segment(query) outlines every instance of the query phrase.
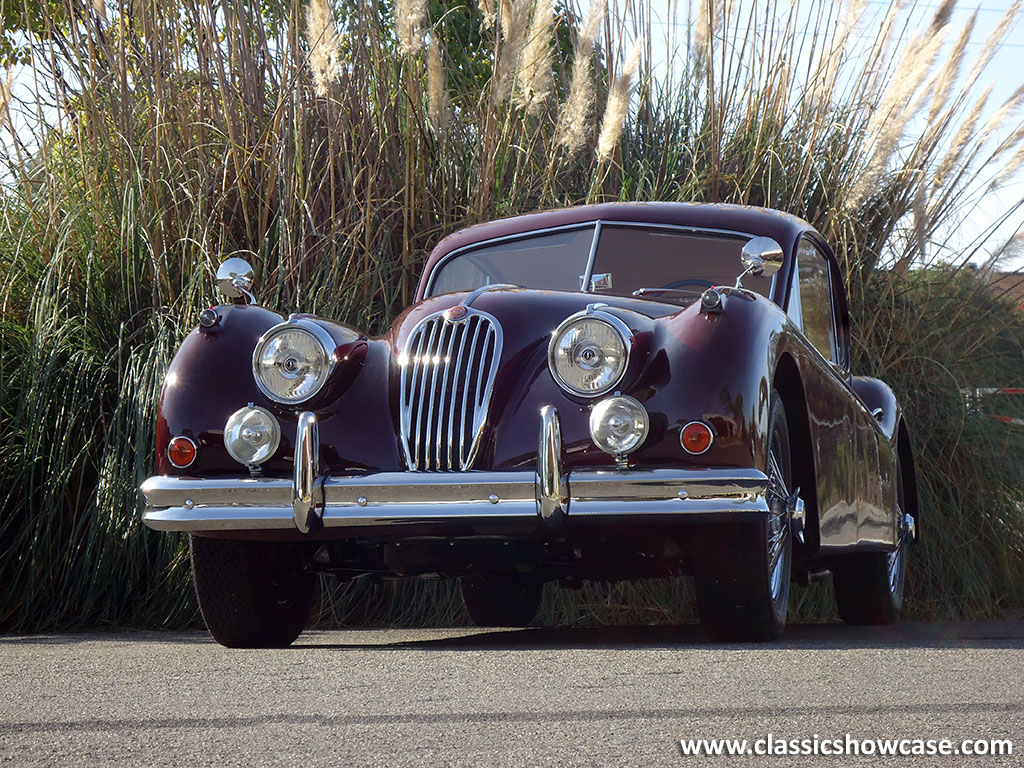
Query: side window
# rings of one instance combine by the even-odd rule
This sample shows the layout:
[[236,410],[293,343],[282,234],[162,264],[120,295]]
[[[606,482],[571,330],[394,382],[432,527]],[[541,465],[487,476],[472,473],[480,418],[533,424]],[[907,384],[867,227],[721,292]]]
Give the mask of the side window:
[[799,308],[802,319],[802,329],[809,340],[825,358],[833,362],[837,361],[837,349],[829,268],[825,258],[812,243],[804,239],[798,248]]

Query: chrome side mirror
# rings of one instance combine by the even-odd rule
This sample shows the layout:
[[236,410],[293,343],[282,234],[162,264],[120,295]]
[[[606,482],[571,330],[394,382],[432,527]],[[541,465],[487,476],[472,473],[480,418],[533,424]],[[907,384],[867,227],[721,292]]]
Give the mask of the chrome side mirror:
[[741,279],[748,275],[769,278],[775,275],[783,264],[784,254],[780,245],[773,238],[761,236],[752,238],[743,247],[741,254],[741,262],[744,270],[737,279],[736,288],[742,288]]
[[769,278],[776,274],[782,266],[784,254],[782,248],[774,239],[762,236],[753,238],[744,245],[741,254],[741,261],[745,271],[755,276]]
[[216,275],[217,287],[220,293],[229,299],[247,298],[250,304],[255,304],[256,300],[251,291],[254,281],[254,273],[252,267],[245,259],[238,257],[231,257],[221,263]]

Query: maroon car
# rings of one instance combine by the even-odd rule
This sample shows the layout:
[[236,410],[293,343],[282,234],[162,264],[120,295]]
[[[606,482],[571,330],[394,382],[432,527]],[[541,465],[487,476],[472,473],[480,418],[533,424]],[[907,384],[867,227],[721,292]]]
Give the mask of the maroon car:
[[157,470],[141,487],[146,525],[159,530],[189,532],[195,585],[204,618],[215,639],[228,646],[280,646],[293,642],[307,622],[321,572],[357,577],[458,577],[468,614],[478,625],[519,626],[534,620],[544,581],[617,580],[693,574],[700,619],[713,639],[776,639],[785,627],[790,580],[812,581],[831,572],[841,617],[852,623],[892,623],[902,607],[906,544],[915,536],[916,484],[907,428],[892,390],[880,380],[850,374],[849,319],[839,268],[827,243],[807,222],[777,211],[724,205],[624,203],[546,211],[469,227],[441,241],[427,260],[414,301],[383,338],[373,339],[345,325],[304,314],[284,316],[256,305],[250,267],[237,257],[222,264],[217,280],[229,303],[203,311],[167,371],[157,422]]

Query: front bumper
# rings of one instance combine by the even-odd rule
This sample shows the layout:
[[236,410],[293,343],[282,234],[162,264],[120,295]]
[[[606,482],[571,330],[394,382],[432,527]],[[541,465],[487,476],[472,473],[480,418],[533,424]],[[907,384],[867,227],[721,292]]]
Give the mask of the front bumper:
[[299,417],[294,478],[230,477],[211,478],[155,476],[145,480],[140,489],[144,504],[143,522],[155,530],[201,532],[285,531],[313,533],[321,529],[334,529],[342,537],[358,537],[362,532],[393,526],[477,533],[512,533],[524,535],[584,523],[647,520],[660,523],[729,519],[738,520],[768,513],[766,474],[753,469],[576,469],[564,474],[561,465],[561,440],[557,412],[550,406],[542,410],[537,470],[533,471],[383,472],[345,476],[320,474],[315,418],[306,412]]

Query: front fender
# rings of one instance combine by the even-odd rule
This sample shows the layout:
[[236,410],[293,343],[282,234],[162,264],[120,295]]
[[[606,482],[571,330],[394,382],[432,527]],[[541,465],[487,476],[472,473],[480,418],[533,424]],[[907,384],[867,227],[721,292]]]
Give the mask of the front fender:
[[[705,315],[696,305],[674,314],[654,319],[621,308],[605,307],[627,324],[635,335],[631,361],[620,390],[644,404],[650,416],[650,430],[644,445],[629,457],[629,465],[648,467],[721,467],[764,468],[771,381],[780,351],[794,330],[786,317],[771,301],[736,292],[727,297],[724,312]],[[593,405],[602,399],[575,396],[561,389],[550,374],[547,361],[547,336],[519,350],[513,367],[506,366],[506,377],[496,386],[494,402],[504,404],[494,411],[490,448],[481,456],[495,469],[523,467],[536,463],[538,414],[544,405],[555,405],[559,414],[567,468],[614,465],[613,458],[597,449],[590,439],[588,423]],[[683,451],[680,441],[682,427],[695,419],[711,425],[716,439],[708,452],[695,456]]]

